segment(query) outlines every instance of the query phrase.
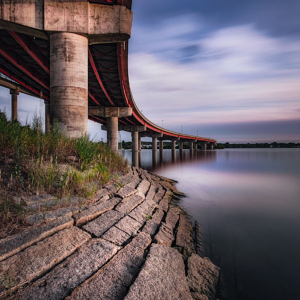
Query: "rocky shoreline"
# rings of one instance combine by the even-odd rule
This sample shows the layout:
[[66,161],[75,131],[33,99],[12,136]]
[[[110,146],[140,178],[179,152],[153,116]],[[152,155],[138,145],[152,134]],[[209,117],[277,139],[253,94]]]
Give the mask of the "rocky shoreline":
[[90,201],[77,197],[58,199],[49,195],[44,195],[27,198],[15,198],[28,212],[27,222],[32,225],[20,233],[0,240],[0,299],[56,299],[124,299],[128,300],[149,299],[161,300],[172,299],[214,299],[219,275],[219,268],[212,264],[209,259],[202,257],[200,231],[198,223],[193,227],[189,217],[176,202],[182,194],[175,188],[175,181],[153,174],[142,169],[132,167],[129,173],[119,176],[96,193],[95,197]]

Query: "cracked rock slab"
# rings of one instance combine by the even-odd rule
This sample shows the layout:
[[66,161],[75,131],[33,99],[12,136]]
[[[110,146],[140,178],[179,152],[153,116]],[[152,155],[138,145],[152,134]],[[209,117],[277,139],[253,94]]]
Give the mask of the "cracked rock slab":
[[154,214],[151,219],[147,220],[147,221],[142,231],[151,235],[152,236],[154,235],[164,215],[164,211],[160,210],[157,210]]
[[119,198],[115,197],[99,203],[90,207],[90,208],[81,212],[80,212],[74,216],[76,226],[80,226],[94,219],[98,216],[109,210],[111,210],[122,200]]
[[140,267],[144,260],[143,256],[146,248],[150,245],[151,239],[149,235],[144,233],[141,233],[135,238],[108,263],[89,279],[75,289],[73,293],[65,299],[79,300],[86,299],[92,300],[105,299],[116,300],[123,299],[127,292],[128,288],[131,284],[133,279],[138,273]]
[[153,199],[154,202],[159,203],[164,196],[165,192],[165,190],[161,188],[159,188],[157,193],[155,195]]
[[[80,246],[90,239],[90,235],[76,227],[70,227],[72,228],[65,229],[45,239],[17,254],[1,262],[0,263],[0,297],[8,293],[30,281],[40,276],[70,255]],[[11,290],[9,291],[3,283],[7,278],[10,278],[11,284]]]
[[144,224],[147,219],[147,218],[151,217],[153,211],[156,206],[156,204],[154,201],[145,199],[145,201],[141,203],[141,204],[131,211],[129,215],[136,220],[142,224]]
[[146,196],[146,200],[153,200],[154,197],[157,190],[157,187],[154,185],[152,183],[148,191]]
[[149,188],[150,184],[151,183],[146,180],[142,180],[140,184],[138,185],[137,189],[141,194],[146,195],[147,192]]
[[189,290],[185,275],[185,266],[182,258],[180,254],[176,249],[159,245],[152,244],[150,251],[146,259],[146,262],[134,283],[130,288],[128,293],[124,300],[137,300],[144,299],[167,300],[191,300],[193,299]]
[[187,215],[180,214],[179,226],[178,227],[176,238],[176,246],[184,248],[183,251],[189,256],[190,254],[194,252],[194,243],[192,235],[193,233],[193,229],[189,216]]
[[72,291],[102,267],[110,258],[116,254],[119,249],[120,248],[102,239],[92,239],[82,246],[64,262],[57,266],[48,274],[37,281],[20,293],[19,298],[21,300],[58,300],[63,299],[69,295]]
[[122,218],[123,214],[122,215],[119,211],[111,210],[104,213],[94,220],[88,223],[82,227],[83,229],[96,236],[97,237],[99,237]]
[[143,201],[145,197],[135,194],[135,195],[129,197],[124,199],[119,203],[115,209],[124,215],[127,214]]
[[161,223],[161,225],[157,234],[155,235],[154,240],[157,244],[165,246],[171,247],[172,244],[174,240],[173,229],[170,225],[165,223]]
[[115,245],[122,246],[130,237],[130,235],[125,232],[114,226],[113,225],[103,236],[102,234],[102,238],[106,240],[115,244]]
[[130,196],[136,193],[138,191],[133,188],[127,185],[123,186],[125,187],[120,188],[120,189],[117,194],[119,196],[122,198],[125,198]]
[[166,219],[166,223],[172,227],[174,229],[176,225],[179,218],[179,214],[177,209],[175,206],[174,208],[170,208],[167,214]]
[[219,275],[219,268],[214,265],[208,258],[202,258],[196,254],[192,254],[188,260],[188,272],[187,279],[190,290],[192,295],[194,299],[201,300],[210,300],[214,299]]
[[141,224],[129,216],[126,216],[118,222],[115,226],[119,229],[125,232],[129,235],[131,236],[136,235],[138,230],[141,228],[142,224]]
[[1,261],[17,253],[35,243],[46,237],[66,228],[68,228],[73,225],[73,219],[69,216],[63,216],[54,221],[44,224],[41,226],[36,226],[30,227],[21,233],[6,238],[0,241],[0,261]]
[[60,217],[65,216],[70,217],[74,214],[78,213],[80,209],[79,208],[78,206],[73,206],[71,207],[63,208],[55,211],[51,211],[44,213],[39,213],[31,215],[27,217],[27,222],[32,225],[40,223],[44,221],[48,222],[51,221],[58,219]]

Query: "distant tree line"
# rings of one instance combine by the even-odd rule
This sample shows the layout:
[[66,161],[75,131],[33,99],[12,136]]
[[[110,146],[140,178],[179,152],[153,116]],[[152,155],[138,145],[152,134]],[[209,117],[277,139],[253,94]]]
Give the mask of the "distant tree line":
[[227,142],[225,143],[218,143],[215,148],[216,149],[235,148],[300,148],[300,143],[295,143],[291,142],[287,143],[274,142],[270,143],[231,143]]

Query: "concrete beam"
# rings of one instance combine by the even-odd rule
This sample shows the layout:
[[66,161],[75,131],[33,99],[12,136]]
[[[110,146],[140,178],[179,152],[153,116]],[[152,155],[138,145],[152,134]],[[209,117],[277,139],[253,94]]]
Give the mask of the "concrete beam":
[[36,94],[32,93],[23,88],[17,84],[6,79],[0,77],[0,86],[2,86],[9,89],[14,90],[19,89],[19,92],[22,93],[30,95],[30,96],[39,98],[41,97]]
[[158,138],[162,138],[163,136],[163,134],[161,133],[151,133],[143,132],[139,134],[141,135],[139,136],[143,137],[147,137]]
[[[43,38],[48,39],[47,35],[44,31],[51,33],[58,32],[66,32],[75,33],[87,36],[90,44],[103,43],[121,42],[129,39],[131,32],[133,15],[132,11],[121,5],[116,5],[110,6],[93,3],[82,0],[63,1],[59,0],[39,0],[35,1],[29,0],[18,0],[12,1],[1,1],[1,22],[0,27],[6,29]],[[5,22],[12,24],[9,27]]]
[[143,132],[147,130],[147,127],[145,126],[125,126],[121,125],[123,126],[119,126],[119,130],[130,132]]
[[114,117],[123,118],[128,117],[132,115],[132,108],[126,107],[89,107],[88,110],[88,115],[90,116],[94,115],[100,117],[108,118],[110,117]]

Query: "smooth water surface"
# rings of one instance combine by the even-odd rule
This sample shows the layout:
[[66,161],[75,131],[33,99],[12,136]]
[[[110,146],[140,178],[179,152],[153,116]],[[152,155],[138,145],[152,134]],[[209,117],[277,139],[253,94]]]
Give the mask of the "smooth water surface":
[[[200,223],[203,231],[203,239],[205,254],[216,264],[221,267],[221,295],[223,299],[249,299],[253,300],[300,299],[300,149],[227,149],[229,150],[195,151],[191,155],[190,150],[184,150],[181,156],[178,149],[172,163],[171,150],[164,150],[162,160],[158,157],[158,166],[152,166],[152,150],[142,150],[141,159],[141,167],[178,181],[177,188],[189,196],[181,200],[181,204],[192,217]],[[131,150],[123,152],[125,158],[130,160]]]

